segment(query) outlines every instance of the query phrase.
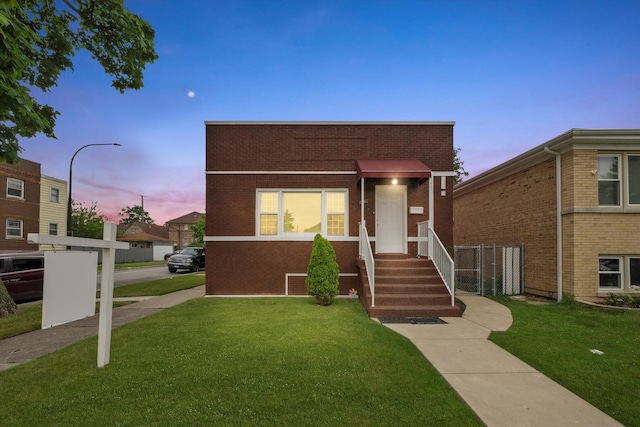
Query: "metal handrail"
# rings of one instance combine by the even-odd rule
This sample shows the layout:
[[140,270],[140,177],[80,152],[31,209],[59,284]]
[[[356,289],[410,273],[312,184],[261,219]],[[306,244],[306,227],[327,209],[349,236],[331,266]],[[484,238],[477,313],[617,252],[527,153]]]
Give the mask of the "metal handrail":
[[365,262],[365,266],[371,294],[371,306],[375,308],[375,263],[367,230],[365,224],[361,222],[360,227],[360,233],[359,237],[360,243],[360,256]]

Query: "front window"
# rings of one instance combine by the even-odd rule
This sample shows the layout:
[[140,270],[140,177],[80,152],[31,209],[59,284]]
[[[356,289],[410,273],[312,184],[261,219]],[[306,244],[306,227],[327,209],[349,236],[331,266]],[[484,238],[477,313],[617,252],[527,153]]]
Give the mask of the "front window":
[[286,192],[282,194],[283,200],[284,219],[283,229],[285,233],[321,233],[321,228],[322,217],[321,208],[321,193],[301,193],[296,192],[292,193]]
[[59,196],[60,192],[58,188],[51,188],[50,191],[50,201],[54,203],[59,203]]
[[6,238],[11,239],[22,238],[22,220],[8,219],[6,221]]
[[617,257],[606,257],[608,258],[601,257],[599,260],[599,287],[602,289],[617,289],[621,288],[621,258]]
[[56,223],[49,223],[49,235],[58,235],[58,224]]
[[257,210],[258,216],[257,232],[262,236],[320,234],[335,236],[344,236],[346,232],[346,206],[347,194],[346,190],[266,190],[258,192],[257,202],[258,206]]
[[7,197],[19,198],[24,199],[24,183],[23,181],[11,178],[7,178]]
[[[279,193],[273,192],[262,192],[259,199],[260,207],[260,235],[278,235],[278,201]],[[285,223],[287,220],[285,217]]]
[[629,199],[628,203],[631,205],[640,205],[640,155],[629,155],[628,158],[628,194]]
[[615,155],[600,155],[598,158],[598,186],[599,206],[620,206],[620,182],[618,170],[619,160],[619,156]]

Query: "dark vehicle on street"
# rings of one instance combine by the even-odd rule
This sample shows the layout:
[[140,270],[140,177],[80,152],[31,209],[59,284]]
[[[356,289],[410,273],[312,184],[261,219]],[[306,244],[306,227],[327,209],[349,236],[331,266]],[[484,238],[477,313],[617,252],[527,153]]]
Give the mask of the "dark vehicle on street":
[[182,252],[182,250],[175,250],[171,253],[168,253],[164,255],[164,260],[167,261],[173,255],[178,254]]
[[183,249],[181,253],[170,256],[168,260],[168,268],[169,272],[174,273],[181,269],[187,269],[193,272],[197,271],[201,268],[205,267],[205,252],[204,248],[198,247],[188,247]]
[[44,259],[44,254],[41,252],[25,251],[26,252],[13,251],[15,252],[0,252],[0,277],[10,295],[16,303],[20,303],[42,299],[43,295]]

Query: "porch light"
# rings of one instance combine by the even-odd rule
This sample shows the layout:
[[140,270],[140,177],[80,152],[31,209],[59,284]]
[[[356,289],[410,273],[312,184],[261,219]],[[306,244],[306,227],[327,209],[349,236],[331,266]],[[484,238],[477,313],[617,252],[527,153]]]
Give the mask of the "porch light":
[[393,185],[397,185],[398,183],[398,181],[395,177],[394,180],[393,178],[391,182],[392,184]]

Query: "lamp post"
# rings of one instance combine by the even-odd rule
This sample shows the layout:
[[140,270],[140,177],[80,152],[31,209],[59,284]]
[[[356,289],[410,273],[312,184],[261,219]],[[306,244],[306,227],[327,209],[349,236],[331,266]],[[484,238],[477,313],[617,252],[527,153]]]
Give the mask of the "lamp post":
[[72,157],[70,162],[69,173],[68,192],[67,229],[67,236],[71,236],[72,234],[71,220],[72,216],[72,171],[73,161],[76,155],[83,149],[90,146],[122,146],[118,143],[96,143],[94,144],[88,144],[81,147],[74,153]]

